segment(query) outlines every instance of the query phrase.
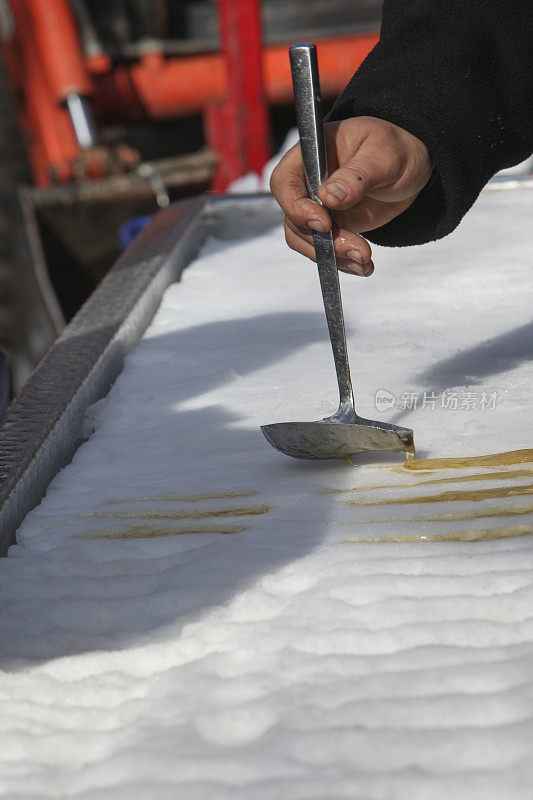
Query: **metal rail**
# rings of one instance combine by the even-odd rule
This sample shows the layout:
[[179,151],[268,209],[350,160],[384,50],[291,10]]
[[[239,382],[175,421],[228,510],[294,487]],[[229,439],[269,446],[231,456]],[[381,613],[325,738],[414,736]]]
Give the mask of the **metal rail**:
[[0,434],[0,555],[4,555],[15,540],[16,531],[26,514],[40,502],[55,474],[70,461],[83,439],[83,419],[87,407],[106,395],[122,368],[126,354],[136,345],[153,317],[167,286],[178,280],[209,235],[230,239],[256,235],[281,222],[281,213],[270,195],[229,196],[205,196],[171,206],[159,212],[116,263],[93,294],[56,341],[9,409],[5,425]]

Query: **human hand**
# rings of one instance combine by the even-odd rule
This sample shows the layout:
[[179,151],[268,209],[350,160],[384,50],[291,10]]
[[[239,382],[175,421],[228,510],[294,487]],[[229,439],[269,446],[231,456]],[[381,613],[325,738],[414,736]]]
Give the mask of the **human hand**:
[[285,214],[285,232],[287,245],[315,261],[312,231],[326,232],[333,227],[334,240],[338,267],[340,271],[367,277],[374,272],[370,245],[358,232],[369,231],[384,225],[409,207],[431,176],[432,164],[427,148],[418,138],[392,123],[372,117],[358,117],[324,124],[330,178],[319,188],[318,196],[324,207],[308,199],[299,143],[287,152],[273,172],[270,184],[273,193]]

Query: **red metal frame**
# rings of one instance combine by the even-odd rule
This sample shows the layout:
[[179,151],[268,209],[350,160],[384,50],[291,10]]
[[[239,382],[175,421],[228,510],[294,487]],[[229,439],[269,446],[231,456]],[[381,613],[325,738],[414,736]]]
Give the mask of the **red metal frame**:
[[[97,121],[112,122],[167,118],[199,112],[204,114],[207,145],[219,151],[221,167],[215,177],[215,188],[221,190],[232,180],[249,171],[259,172],[268,157],[268,103],[292,102],[292,87],[286,45],[272,46],[263,49],[261,45],[260,0],[219,0],[222,53],[167,59],[158,53],[149,53],[131,65],[114,67],[104,53],[85,60],[68,0],[8,0],[14,21],[13,31],[4,32],[3,51],[12,84],[16,91],[21,122],[28,137],[28,150],[35,181],[40,186],[73,180],[81,153],[63,100],[72,90],[89,99]],[[378,39],[377,33],[317,41],[323,96],[336,96]],[[97,163],[93,174],[99,174]]]
[[226,96],[222,102],[214,102],[206,105],[205,121],[206,139],[215,150],[224,155],[219,161],[213,183],[214,191],[223,191],[231,181],[251,171],[260,173],[270,154],[269,127],[263,77],[261,15],[260,0],[218,0],[219,22],[222,50],[226,76]]

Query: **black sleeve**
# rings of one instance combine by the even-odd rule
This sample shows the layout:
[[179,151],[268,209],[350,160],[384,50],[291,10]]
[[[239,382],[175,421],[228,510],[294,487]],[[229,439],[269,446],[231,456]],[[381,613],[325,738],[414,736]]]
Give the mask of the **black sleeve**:
[[419,244],[445,236],[457,226],[491,176],[501,169],[523,161],[533,151],[533,0],[385,0],[379,42],[362,64],[334,106],[328,119],[337,120],[355,116],[371,116],[390,121],[417,136],[427,147],[436,166],[432,178],[409,208],[389,223],[364,235],[372,241],[384,245],[402,245]]

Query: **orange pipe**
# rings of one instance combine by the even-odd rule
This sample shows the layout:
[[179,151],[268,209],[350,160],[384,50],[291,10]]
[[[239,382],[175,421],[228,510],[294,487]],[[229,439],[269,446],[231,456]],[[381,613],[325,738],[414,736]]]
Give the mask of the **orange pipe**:
[[5,45],[5,52],[13,85],[19,89],[16,95],[21,123],[28,135],[28,152],[36,184],[43,186],[49,185],[51,181],[65,181],[71,178],[71,169],[70,162],[78,155],[79,151],[68,112],[54,100],[34,39],[35,21],[31,16],[28,3],[23,0],[12,0],[11,7],[16,24],[16,38]]
[[69,93],[77,93],[84,96],[91,95],[92,88],[76,27],[68,0],[26,0],[28,15],[31,26],[31,35],[38,52],[47,83],[54,98],[60,103],[64,101]]
[[[119,66],[112,72],[105,74],[92,73],[95,89],[93,108],[96,114],[106,119],[166,118],[200,112],[206,104],[224,99],[226,94],[226,82],[224,64],[219,53],[200,56],[177,58],[168,61],[160,56],[149,56],[130,66]],[[329,97],[336,96],[344,87],[362,61],[378,40],[378,33],[317,41],[322,94]],[[289,103],[293,97],[287,44],[265,48],[263,56],[266,95],[269,103]]]

